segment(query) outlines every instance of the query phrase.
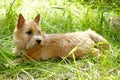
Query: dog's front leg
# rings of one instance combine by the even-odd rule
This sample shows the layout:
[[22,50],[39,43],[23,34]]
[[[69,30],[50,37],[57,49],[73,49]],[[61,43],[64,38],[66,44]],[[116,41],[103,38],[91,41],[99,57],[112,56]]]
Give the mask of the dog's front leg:
[[13,50],[13,53],[18,56],[20,56],[20,52],[19,48],[15,47]]

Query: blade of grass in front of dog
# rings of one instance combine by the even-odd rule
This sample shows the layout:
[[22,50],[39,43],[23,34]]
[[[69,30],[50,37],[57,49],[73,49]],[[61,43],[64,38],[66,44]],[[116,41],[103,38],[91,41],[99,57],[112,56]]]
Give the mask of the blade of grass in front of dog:
[[79,46],[74,47],[72,50],[71,50],[67,56],[63,57],[62,56],[62,61],[59,63],[62,63],[64,61],[77,50]]
[[80,74],[77,66],[76,61],[74,54],[74,52],[80,47],[78,46],[77,46],[71,50],[69,54],[65,57],[63,59],[60,63],[61,63],[66,60],[68,56],[72,55],[74,62],[75,67],[78,78],[78,80],[80,80]]
[[33,75],[31,75],[26,71],[22,69],[21,71],[28,75],[30,78],[30,80],[34,80],[35,79],[31,76]]
[[77,66],[76,60],[74,55],[74,51],[72,54],[74,62],[75,67],[77,71],[75,72],[77,72],[78,80],[80,80],[80,75],[79,70]]

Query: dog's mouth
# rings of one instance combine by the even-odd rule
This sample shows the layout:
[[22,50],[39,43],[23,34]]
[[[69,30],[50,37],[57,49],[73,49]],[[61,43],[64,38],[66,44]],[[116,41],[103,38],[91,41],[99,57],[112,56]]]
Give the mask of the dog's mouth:
[[38,44],[33,45],[33,47],[38,46],[41,44],[39,43],[40,44],[36,43]]
[[29,49],[34,48],[40,45],[40,42],[39,44],[37,43],[33,44],[28,44],[26,45],[26,49]]

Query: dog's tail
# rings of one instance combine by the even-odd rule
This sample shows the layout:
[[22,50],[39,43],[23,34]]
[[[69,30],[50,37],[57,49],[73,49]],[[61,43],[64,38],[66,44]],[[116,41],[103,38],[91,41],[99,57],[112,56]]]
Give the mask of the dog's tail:
[[102,48],[107,49],[109,49],[109,46],[107,40],[105,39],[101,36],[95,32],[90,29],[89,29],[86,31],[87,33],[90,37],[95,43],[100,43],[102,46]]

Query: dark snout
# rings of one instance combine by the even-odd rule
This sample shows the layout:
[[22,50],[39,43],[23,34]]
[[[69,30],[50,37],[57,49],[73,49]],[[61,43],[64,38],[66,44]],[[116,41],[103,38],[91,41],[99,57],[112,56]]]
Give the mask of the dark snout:
[[42,40],[38,39],[35,41],[39,44],[41,41]]

